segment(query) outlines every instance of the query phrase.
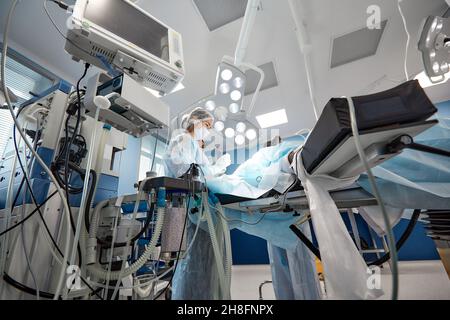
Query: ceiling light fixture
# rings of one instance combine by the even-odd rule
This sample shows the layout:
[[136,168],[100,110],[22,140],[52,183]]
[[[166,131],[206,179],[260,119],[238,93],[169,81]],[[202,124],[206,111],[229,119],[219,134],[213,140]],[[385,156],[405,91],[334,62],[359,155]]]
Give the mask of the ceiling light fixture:
[[241,122],[240,122],[238,123],[237,123],[236,127],[236,131],[240,133],[244,133],[247,127],[245,123]]
[[216,107],[216,105],[214,101],[212,100],[210,100],[206,102],[205,106],[208,111],[213,111]]
[[256,139],[257,138],[257,134],[256,130],[252,129],[249,129],[248,131],[247,129],[246,136],[249,141],[252,141]]
[[245,144],[245,138],[244,136],[239,134],[240,135],[237,135],[235,139],[235,143],[240,146],[241,145]]
[[235,130],[232,128],[227,128],[225,131],[225,136],[228,138],[233,138],[235,135]]
[[261,128],[263,128],[263,129],[272,127],[288,123],[288,119],[287,117],[286,110],[285,109],[281,109],[276,111],[256,116],[256,118]]
[[217,132],[222,132],[224,130],[225,126],[225,124],[221,121],[217,121],[214,126],[214,127]]

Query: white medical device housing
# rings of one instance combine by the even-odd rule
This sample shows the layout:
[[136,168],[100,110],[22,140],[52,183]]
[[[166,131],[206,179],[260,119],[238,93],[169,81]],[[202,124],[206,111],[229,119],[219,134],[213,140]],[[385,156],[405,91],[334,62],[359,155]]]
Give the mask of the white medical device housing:
[[111,80],[105,81],[106,75],[99,73],[88,80],[88,87],[84,101],[88,117],[89,116],[93,117],[97,107],[94,101],[97,96],[105,97],[109,100],[111,104],[109,108],[100,110],[99,116],[99,120],[111,126],[120,131],[131,135],[137,138],[145,136],[151,133],[154,129],[167,127],[169,124],[169,117],[170,113],[169,108],[162,100],[156,97],[148,90],[139,84],[126,74],[121,75]]
[[65,49],[76,60],[83,60],[102,69],[108,70],[108,64],[113,68],[118,69],[126,73],[134,80],[146,87],[157,91],[164,95],[172,92],[175,87],[181,82],[184,76],[184,66],[182,42],[181,35],[174,30],[162,23],[128,0],[77,0],[71,18],[71,25],[68,30]]

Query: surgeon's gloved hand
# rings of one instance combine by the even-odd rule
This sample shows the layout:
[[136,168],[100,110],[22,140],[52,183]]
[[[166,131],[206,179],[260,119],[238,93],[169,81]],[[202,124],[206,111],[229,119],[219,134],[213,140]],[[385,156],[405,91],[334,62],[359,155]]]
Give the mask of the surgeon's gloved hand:
[[217,170],[216,176],[224,175],[227,169],[231,164],[231,157],[228,153],[224,155],[217,160],[215,166]]

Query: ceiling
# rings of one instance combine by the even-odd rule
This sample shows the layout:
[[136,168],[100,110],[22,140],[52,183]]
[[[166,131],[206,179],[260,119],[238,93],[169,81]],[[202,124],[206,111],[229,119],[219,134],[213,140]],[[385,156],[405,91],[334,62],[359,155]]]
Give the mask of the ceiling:
[[[330,98],[336,96],[365,94],[390,88],[405,80],[403,66],[406,38],[396,0],[296,0],[295,14],[302,19],[311,40],[312,49],[311,66],[317,106],[321,110]],[[274,63],[279,85],[261,92],[251,118],[256,123],[254,116],[283,108],[287,110],[289,123],[278,127],[282,136],[290,135],[304,128],[313,128],[315,121],[314,114],[309,94],[303,57],[298,45],[293,17],[287,0],[261,0],[262,9],[258,12],[245,60],[253,65],[261,65],[270,62]],[[217,65],[225,54],[233,57],[243,19],[237,20],[213,31],[209,30],[192,0],[141,0],[136,3],[157,18],[182,34],[186,68],[185,89],[163,98],[171,108],[172,116],[179,114],[196,101],[211,94],[214,90]],[[46,17],[42,7],[43,0],[24,0],[19,3],[10,34],[11,47],[63,78],[74,83],[83,71],[81,64],[73,62],[64,51],[64,40],[57,32]],[[365,27],[367,18],[367,6],[375,4],[380,5],[382,20],[389,20],[375,55],[331,69],[330,64],[332,39]],[[412,39],[408,52],[408,69],[411,76],[423,70],[419,53],[416,46],[422,20],[430,14],[442,14],[445,9],[445,0],[404,0],[402,4]],[[450,82],[426,90],[432,100],[438,102],[450,99]],[[50,11],[63,31],[68,15],[49,2]],[[0,21],[2,30],[10,0],[2,0],[0,4]]]

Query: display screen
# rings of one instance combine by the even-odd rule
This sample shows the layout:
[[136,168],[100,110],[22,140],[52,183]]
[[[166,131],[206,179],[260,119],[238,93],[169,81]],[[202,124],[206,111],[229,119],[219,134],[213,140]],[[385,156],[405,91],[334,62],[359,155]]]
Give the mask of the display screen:
[[84,18],[125,40],[130,42],[148,52],[165,61],[170,63],[168,44],[168,29],[155,21],[150,17],[141,12],[128,3],[122,0],[89,0],[85,11]]

